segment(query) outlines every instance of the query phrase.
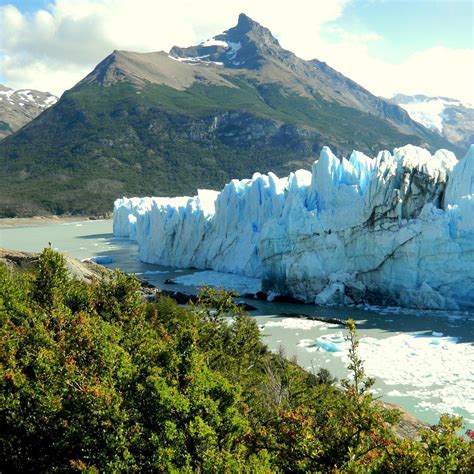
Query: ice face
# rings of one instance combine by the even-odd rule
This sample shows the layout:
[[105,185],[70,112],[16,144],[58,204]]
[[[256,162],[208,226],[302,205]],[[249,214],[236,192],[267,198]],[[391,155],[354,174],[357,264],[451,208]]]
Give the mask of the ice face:
[[114,234],[138,241],[140,259],[146,262],[184,268],[193,267],[243,275],[261,279],[264,290],[293,296],[307,302],[326,304],[376,303],[427,309],[474,309],[474,145],[460,162],[451,152],[440,150],[433,155],[421,148],[408,145],[390,152],[384,150],[373,159],[355,150],[348,159],[337,157],[325,146],[311,172],[300,170],[282,179],[271,173],[264,175],[257,173],[251,179],[233,180],[220,192],[200,190],[196,197],[170,198],[123,198],[115,202]]
[[474,195],[474,145],[471,145],[469,150],[464,159],[457,163],[452,172],[445,192],[444,203],[445,207],[448,205],[459,205],[462,200],[469,199]]

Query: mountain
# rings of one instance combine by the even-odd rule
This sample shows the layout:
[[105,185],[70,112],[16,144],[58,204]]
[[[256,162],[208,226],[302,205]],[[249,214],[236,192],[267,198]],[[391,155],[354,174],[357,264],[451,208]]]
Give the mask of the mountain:
[[466,149],[474,142],[474,105],[464,103],[458,100],[444,97],[432,97],[419,94],[411,96],[401,94],[397,94],[389,100],[405,109],[413,120],[438,133],[453,143]]
[[301,167],[309,169],[324,145],[329,145],[338,154],[349,154],[354,148],[368,153],[411,143],[433,149],[446,148],[459,152],[457,147],[413,120],[397,105],[377,97],[319,60],[304,61],[282,47],[268,30],[242,13],[236,26],[205,42],[189,48],[173,47],[170,52],[139,53],[115,51],[96,66],[91,73],[63,95],[57,103],[15,134],[0,142],[0,215],[21,215],[51,213],[99,214],[110,210],[115,199],[124,195],[166,195],[195,194],[197,188],[218,189],[231,178],[246,177],[257,171],[284,174]]
[[0,140],[14,132],[36,117],[47,108],[57,102],[58,98],[48,92],[43,92],[29,89],[17,90],[12,89],[0,84]]

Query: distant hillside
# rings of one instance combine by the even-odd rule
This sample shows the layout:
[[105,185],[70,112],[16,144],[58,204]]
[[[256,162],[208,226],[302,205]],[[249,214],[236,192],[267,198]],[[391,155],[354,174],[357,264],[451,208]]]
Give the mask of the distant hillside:
[[301,167],[309,168],[323,146],[328,144],[337,154],[348,154],[354,149],[370,153],[411,143],[432,149],[447,148],[460,153],[459,148],[416,122],[399,106],[375,96],[357,84],[318,60],[304,61],[282,47],[269,31],[242,13],[236,26],[208,41],[189,48],[174,47],[170,52],[139,53],[115,51],[101,62],[90,74],[62,96],[58,103],[43,113],[20,131],[0,143],[0,215],[25,215],[50,213],[97,214],[111,210],[114,199],[126,195],[169,195],[192,194],[202,187],[218,189],[229,179],[247,177],[256,171],[284,174]]
[[58,98],[48,92],[27,89],[21,90],[15,90],[0,84],[0,140],[14,132],[36,117],[47,108],[57,102]]
[[467,149],[470,144],[474,143],[474,105],[464,103],[458,100],[444,97],[431,97],[419,94],[420,95],[409,96],[401,94],[397,94],[390,100],[405,109],[413,120],[417,121],[426,127],[438,133],[453,143],[463,148]]

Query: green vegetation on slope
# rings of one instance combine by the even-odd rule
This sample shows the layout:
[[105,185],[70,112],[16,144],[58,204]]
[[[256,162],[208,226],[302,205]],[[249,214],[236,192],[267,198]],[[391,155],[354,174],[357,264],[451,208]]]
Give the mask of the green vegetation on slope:
[[[303,97],[277,84],[260,84],[243,76],[226,78],[236,87],[213,86],[197,83],[183,91],[162,85],[150,84],[139,88],[127,82],[104,86],[97,84],[81,84],[65,94],[58,103],[20,131],[0,143],[0,217],[49,213],[98,214],[110,211],[114,200],[125,195],[193,195],[198,188],[220,189],[229,179],[249,177],[256,171],[266,173],[270,171],[283,175],[302,167],[309,167],[325,144],[331,146],[335,152],[348,154],[354,148],[372,154],[383,148],[391,148],[409,143],[419,144],[423,141],[418,137],[403,135],[387,122],[365,113],[324,100],[315,92],[312,97]],[[431,145],[435,147],[450,146],[442,139],[433,138]]]
[[461,421],[444,416],[437,426],[420,432],[421,441],[398,438],[392,431],[398,415],[374,402],[368,390],[372,381],[366,378],[358,355],[354,323],[347,325],[352,346],[350,370],[355,381],[345,381],[341,391],[326,371],[311,375],[281,356],[270,353],[262,342],[255,320],[235,306],[229,293],[207,289],[196,304],[187,309],[164,297],[148,304],[143,301],[138,280],[121,272],[110,273],[88,285],[68,277],[62,256],[47,248],[41,255],[37,273],[12,276],[6,268],[0,266],[0,472],[328,472],[473,472],[473,445],[456,436]]

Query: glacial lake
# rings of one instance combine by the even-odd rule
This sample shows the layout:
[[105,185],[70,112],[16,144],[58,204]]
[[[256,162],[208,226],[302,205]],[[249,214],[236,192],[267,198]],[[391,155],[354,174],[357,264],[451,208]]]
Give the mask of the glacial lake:
[[[342,327],[302,317],[296,315],[348,318],[356,320],[360,339],[360,354],[364,361],[367,374],[376,377],[375,396],[400,406],[422,421],[435,424],[443,412],[462,415],[467,428],[474,429],[474,315],[462,312],[430,312],[410,310],[402,311],[396,308],[327,308],[301,304],[275,303],[246,300],[258,309],[251,313],[256,319],[268,347],[274,351],[283,350],[287,357],[296,359],[301,366],[312,371],[324,366],[340,379],[346,377],[347,345]],[[137,258],[138,250],[136,244],[126,239],[113,238],[111,220],[66,222],[59,219],[57,223],[25,226],[3,227],[0,220],[0,246],[23,251],[40,251],[51,242],[53,248],[80,259],[95,257],[109,257],[107,267],[118,268],[146,279],[158,287],[193,292],[196,288],[182,285],[165,285],[164,280],[198,272],[142,263]]]

